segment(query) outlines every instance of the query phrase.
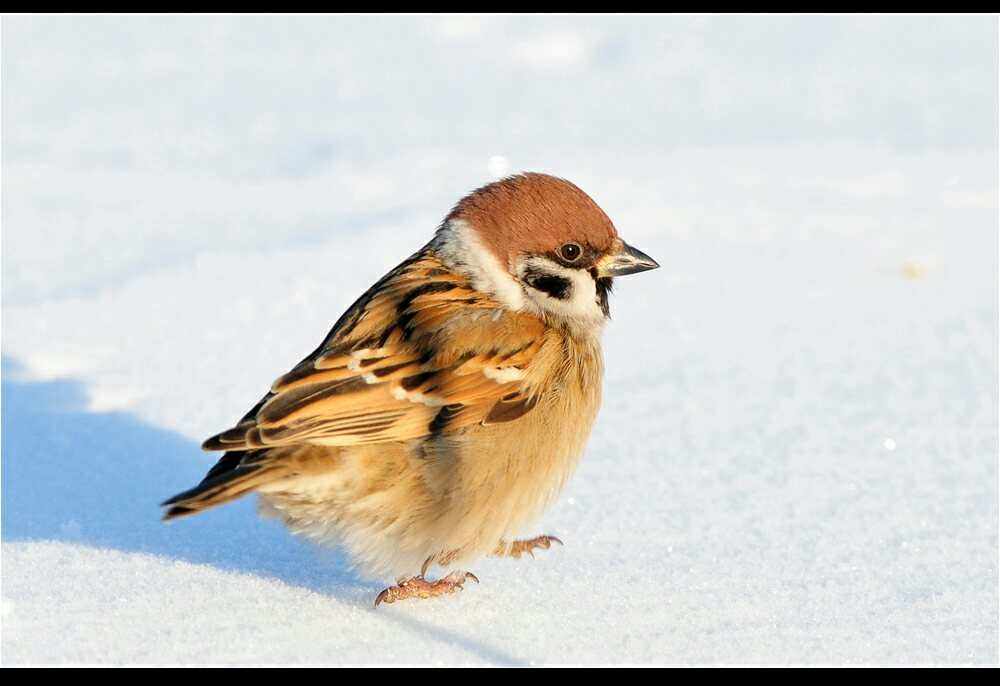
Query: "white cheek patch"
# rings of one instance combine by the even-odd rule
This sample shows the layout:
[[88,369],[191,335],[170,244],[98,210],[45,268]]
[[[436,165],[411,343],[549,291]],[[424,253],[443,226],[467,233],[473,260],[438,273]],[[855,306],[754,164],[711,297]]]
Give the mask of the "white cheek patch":
[[526,305],[523,287],[508,273],[506,268],[482,242],[472,227],[464,220],[456,219],[447,223],[439,232],[435,242],[435,248],[448,265],[469,277],[473,288],[481,292],[491,294],[507,308],[514,311],[521,311]]
[[[442,226],[433,243],[436,252],[449,267],[467,276],[475,290],[489,294],[510,311],[526,311],[561,320],[582,332],[600,332],[605,322],[605,316],[598,301],[596,283],[587,270],[566,268],[550,259],[538,256],[521,257],[515,266],[518,279],[514,278],[508,270],[480,239],[473,227],[463,220],[454,219]],[[549,275],[567,283],[567,287],[555,297],[544,290],[531,287],[525,276],[529,271],[534,274]],[[497,318],[503,313],[498,310],[493,316]]]
[[[565,267],[547,258],[535,256],[522,258],[518,264],[518,273],[527,285],[526,292],[529,299],[539,308],[548,314],[585,326],[601,327],[606,319],[598,301],[596,281],[585,269],[573,269]],[[531,287],[532,280],[538,281],[539,275],[543,278],[547,276],[556,278],[568,286],[557,293],[557,297],[541,289]]]

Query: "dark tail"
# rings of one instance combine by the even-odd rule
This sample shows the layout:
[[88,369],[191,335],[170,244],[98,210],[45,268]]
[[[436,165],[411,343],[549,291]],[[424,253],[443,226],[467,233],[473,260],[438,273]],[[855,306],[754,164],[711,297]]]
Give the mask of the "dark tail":
[[178,494],[163,502],[161,506],[169,508],[163,515],[164,521],[198,513],[202,511],[237,499],[255,490],[262,485],[284,475],[285,470],[273,461],[267,459],[267,451],[241,451],[226,453],[210,471],[202,482],[193,488]]

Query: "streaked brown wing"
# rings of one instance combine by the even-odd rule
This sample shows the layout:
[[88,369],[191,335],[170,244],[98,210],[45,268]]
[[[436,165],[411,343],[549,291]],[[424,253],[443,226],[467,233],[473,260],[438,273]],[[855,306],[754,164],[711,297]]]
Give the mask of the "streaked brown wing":
[[496,423],[514,420],[534,408],[539,390],[534,380],[541,377],[536,359],[546,343],[545,327],[536,317],[503,311],[496,302],[473,289],[464,277],[450,272],[430,251],[416,254],[384,278],[348,310],[316,351],[273,384],[271,391],[236,427],[208,439],[203,447],[208,450],[245,450],[305,443],[340,446],[404,440],[451,432],[476,423]]

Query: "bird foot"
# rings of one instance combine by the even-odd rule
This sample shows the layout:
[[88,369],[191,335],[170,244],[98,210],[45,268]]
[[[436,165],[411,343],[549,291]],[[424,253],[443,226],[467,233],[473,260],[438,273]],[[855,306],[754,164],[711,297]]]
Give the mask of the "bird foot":
[[549,549],[552,543],[558,543],[561,547],[564,543],[558,538],[554,536],[544,535],[531,539],[514,541],[505,555],[515,558],[520,558],[522,554],[528,553],[533,559],[534,555],[533,551],[538,548],[545,549]]
[[396,585],[385,589],[379,593],[375,600],[376,609],[383,602],[388,604],[408,598],[429,598],[452,593],[463,589],[463,584],[470,579],[479,584],[479,579],[470,572],[454,572],[439,580],[430,582],[421,576],[415,577],[401,581]]

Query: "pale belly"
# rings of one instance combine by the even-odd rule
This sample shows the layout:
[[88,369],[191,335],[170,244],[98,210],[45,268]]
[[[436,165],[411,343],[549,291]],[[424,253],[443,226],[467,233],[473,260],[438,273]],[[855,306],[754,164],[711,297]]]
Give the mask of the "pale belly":
[[456,569],[494,551],[527,530],[555,498],[575,469],[596,415],[600,388],[569,400],[554,393],[526,415],[509,423],[476,427],[449,439],[342,448],[302,447],[288,458],[296,463],[296,476],[260,488],[262,513],[280,517],[292,531],[319,542],[345,546],[357,567],[370,575],[400,578],[417,574],[428,558],[445,568]]
[[600,368],[544,394],[535,409],[512,422],[471,428],[448,438],[341,448],[313,446],[300,448],[288,458],[296,462],[298,475],[260,488],[263,512],[280,517],[292,531],[324,543],[344,545],[359,568],[372,575],[399,578],[416,575],[429,557],[445,569],[458,569],[525,534],[566,483],[578,463],[597,412],[600,396]]

